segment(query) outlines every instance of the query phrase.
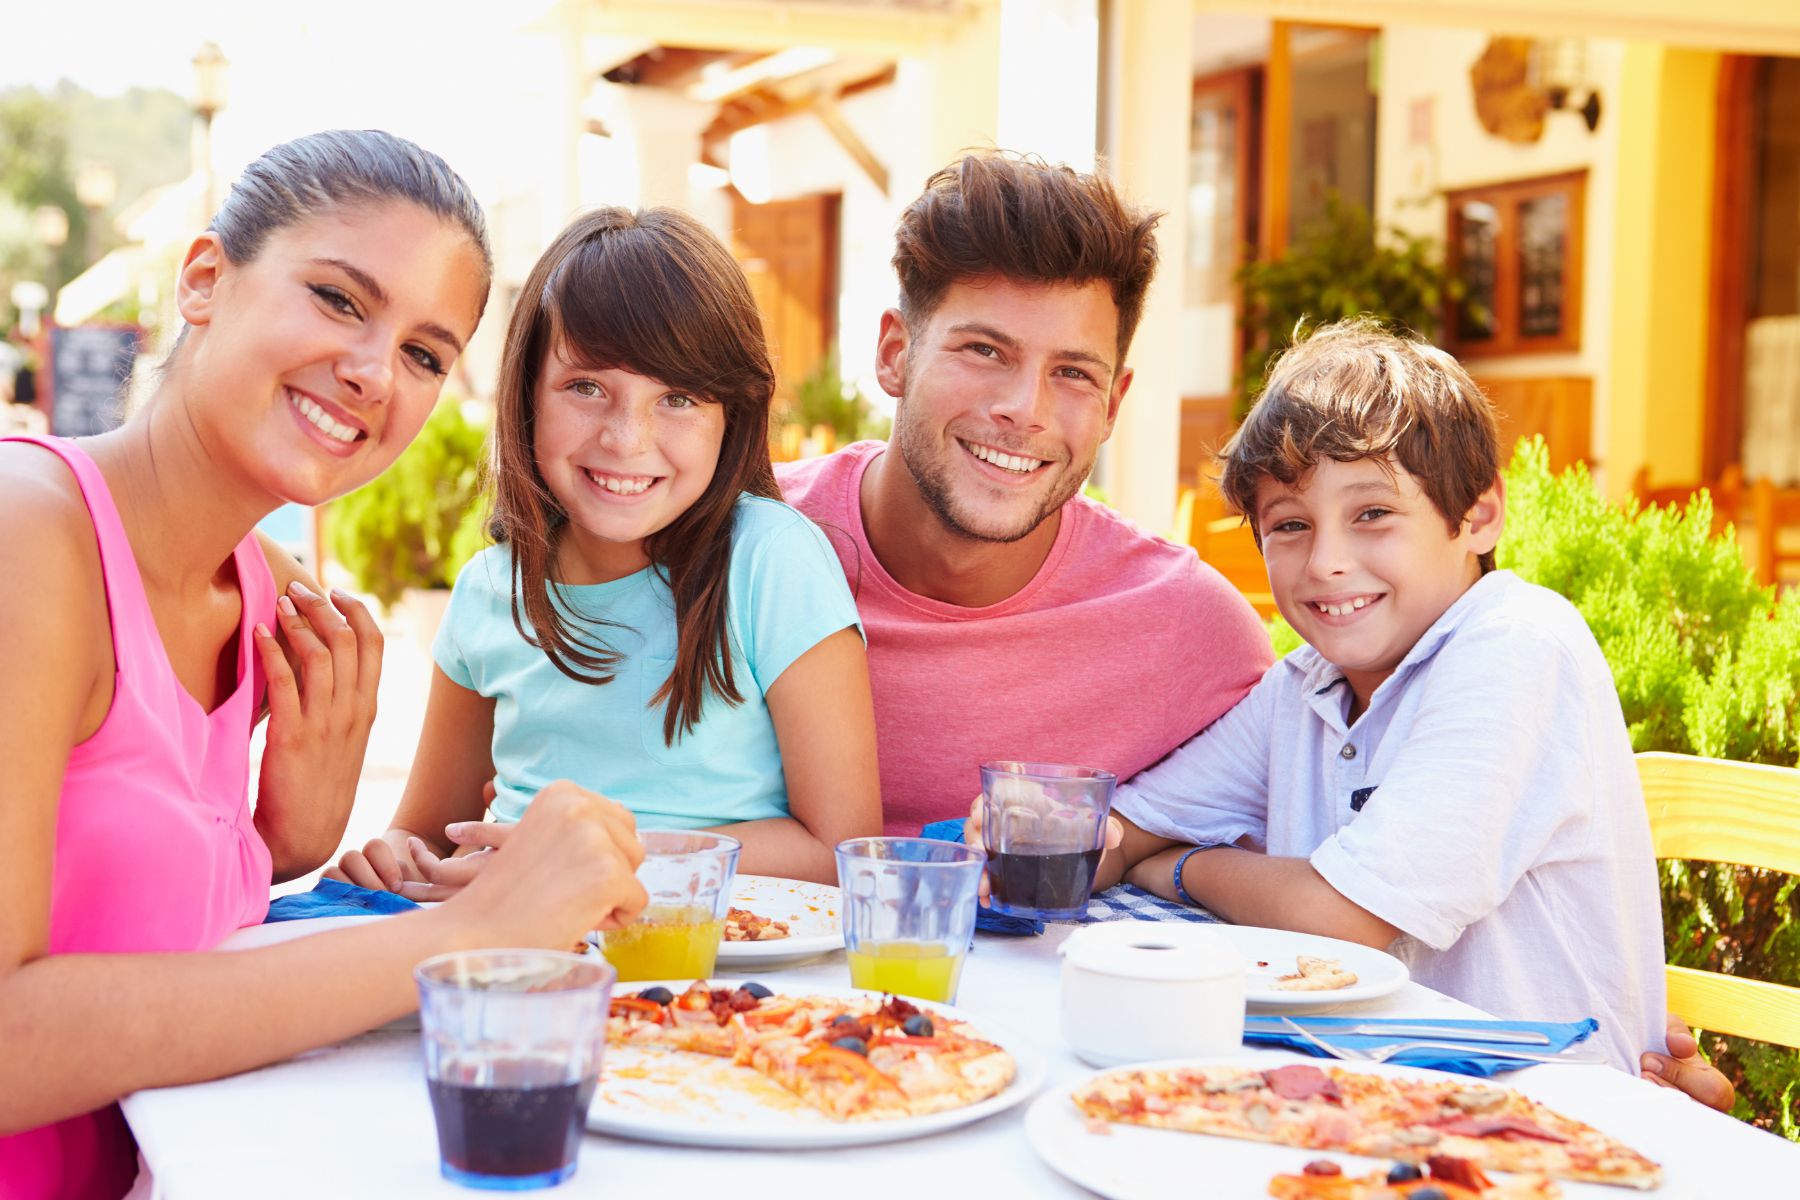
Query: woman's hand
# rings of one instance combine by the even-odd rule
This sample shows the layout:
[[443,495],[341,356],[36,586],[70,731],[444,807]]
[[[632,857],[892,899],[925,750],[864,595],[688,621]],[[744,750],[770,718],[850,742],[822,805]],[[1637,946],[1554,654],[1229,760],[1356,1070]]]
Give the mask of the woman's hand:
[[269,721],[254,820],[274,858],[276,882],[300,876],[328,860],[349,817],[374,717],[384,638],[365,607],[346,593],[334,590],[329,602],[296,579],[277,603],[280,640],[259,623],[254,641],[267,679]]
[[632,814],[622,806],[567,781],[558,781],[539,791],[518,823],[508,828],[486,856],[490,860],[441,909],[473,922],[478,945],[566,948],[591,930],[618,928],[631,922],[649,901],[634,873],[644,857]]

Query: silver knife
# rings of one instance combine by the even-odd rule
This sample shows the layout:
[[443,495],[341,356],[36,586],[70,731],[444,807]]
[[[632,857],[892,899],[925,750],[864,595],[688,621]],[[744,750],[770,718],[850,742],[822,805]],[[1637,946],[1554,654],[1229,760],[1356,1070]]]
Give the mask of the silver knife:
[[[1422,1023],[1385,1024],[1368,1024],[1320,1026],[1304,1026],[1311,1032],[1326,1036],[1352,1035],[1439,1038],[1474,1043],[1547,1046],[1551,1042],[1549,1036],[1539,1031],[1464,1027]],[[1253,1016],[1251,1020],[1280,1020]]]

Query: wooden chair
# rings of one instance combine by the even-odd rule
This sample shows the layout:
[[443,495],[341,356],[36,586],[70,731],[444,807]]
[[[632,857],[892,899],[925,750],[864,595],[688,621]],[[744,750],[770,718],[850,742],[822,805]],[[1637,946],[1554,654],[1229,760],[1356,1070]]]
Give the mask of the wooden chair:
[[1753,529],[1753,566],[1760,584],[1769,585],[1781,583],[1785,564],[1800,564],[1800,550],[1785,548],[1782,541],[1783,531],[1800,533],[1800,488],[1777,487],[1766,476],[1753,481],[1750,490],[1750,517]]
[[1276,614],[1272,593],[1268,589],[1267,575],[1261,554],[1248,525],[1241,517],[1227,513],[1212,487],[1182,487],[1179,492],[1173,540],[1186,543],[1196,549],[1202,561],[1215,568],[1245,597],[1260,616],[1267,619]]
[[[1800,875],[1800,770],[1650,751],[1636,756],[1647,804],[1656,856],[1764,868]],[[1701,1029],[1800,1049],[1800,988],[1671,965],[1667,967],[1668,1009]]]
[[1710,491],[1713,502],[1712,534],[1717,537],[1728,525],[1742,522],[1742,512],[1745,496],[1742,471],[1739,465],[1733,464],[1726,467],[1717,481],[1711,484],[1651,485],[1649,466],[1640,467],[1632,478],[1632,492],[1641,507],[1649,506],[1684,508],[1694,494],[1703,489]]

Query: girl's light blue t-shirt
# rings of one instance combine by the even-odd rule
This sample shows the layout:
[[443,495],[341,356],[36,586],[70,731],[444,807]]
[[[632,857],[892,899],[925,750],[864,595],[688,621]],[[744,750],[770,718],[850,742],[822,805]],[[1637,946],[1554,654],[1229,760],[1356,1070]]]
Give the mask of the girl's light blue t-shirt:
[[599,635],[624,656],[612,681],[601,686],[573,681],[518,634],[511,612],[512,560],[508,546],[496,546],[477,555],[460,573],[433,648],[434,659],[451,681],[495,701],[493,760],[497,774],[494,819],[515,822],[542,786],[567,778],[627,806],[645,828],[688,828],[789,815],[779,747],[764,693],[794,661],[833,632],[861,625],[839,562],[820,530],[802,514],[781,502],[745,495],[736,507],[728,592],[728,616],[735,683],[745,700],[734,706],[708,691],[698,723],[669,746],[663,736],[665,705],[649,703],[672,671],[678,643],[673,598],[665,579],[653,568],[608,583],[561,588],[566,612],[593,614],[613,623]]

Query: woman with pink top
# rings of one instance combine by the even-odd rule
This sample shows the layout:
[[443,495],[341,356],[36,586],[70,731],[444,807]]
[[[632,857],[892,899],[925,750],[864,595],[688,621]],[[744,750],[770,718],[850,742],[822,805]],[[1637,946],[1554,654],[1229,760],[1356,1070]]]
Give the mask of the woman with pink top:
[[[0,884],[0,1188],[7,1199],[121,1196],[139,1164],[115,1100],[138,1088],[211,1078],[281,1059],[394,1018],[415,1005],[409,968],[431,954],[471,946],[569,946],[586,930],[630,919],[645,900],[632,875],[640,852],[625,810],[568,784],[547,790],[478,881],[439,908],[237,954],[196,953],[266,914],[270,882],[305,875],[333,854],[347,819],[374,710],[382,641],[366,610],[345,594],[317,595],[291,560],[251,535],[256,521],[282,503],[320,504],[376,477],[418,432],[484,309],[491,271],[483,218],[465,184],[437,157],[387,134],[331,132],[279,146],[250,166],[180,266],[176,301],[186,326],[153,398],[121,429],[85,440],[15,439],[0,444],[0,622],[10,646],[0,657],[0,834],[8,853]],[[247,753],[252,727],[266,709],[271,723],[252,808]]]

